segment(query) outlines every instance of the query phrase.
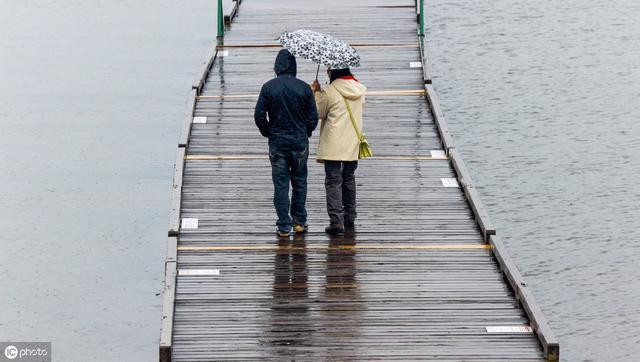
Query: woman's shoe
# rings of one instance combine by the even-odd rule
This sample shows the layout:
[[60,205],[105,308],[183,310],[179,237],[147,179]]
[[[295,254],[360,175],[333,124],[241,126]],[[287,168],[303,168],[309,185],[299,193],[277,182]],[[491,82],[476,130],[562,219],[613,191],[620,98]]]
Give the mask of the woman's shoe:
[[329,234],[335,235],[344,234],[345,229],[343,224],[330,224],[329,226],[325,228],[325,232]]

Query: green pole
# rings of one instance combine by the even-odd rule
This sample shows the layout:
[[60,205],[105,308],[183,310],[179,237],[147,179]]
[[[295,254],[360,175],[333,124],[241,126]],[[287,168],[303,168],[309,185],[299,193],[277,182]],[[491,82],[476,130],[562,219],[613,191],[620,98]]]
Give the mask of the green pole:
[[223,4],[222,0],[218,0],[217,10],[217,37],[219,38],[223,38],[224,36],[224,23],[223,8]]
[[420,14],[420,24],[419,35],[424,35],[424,0],[420,0],[420,10],[419,8]]

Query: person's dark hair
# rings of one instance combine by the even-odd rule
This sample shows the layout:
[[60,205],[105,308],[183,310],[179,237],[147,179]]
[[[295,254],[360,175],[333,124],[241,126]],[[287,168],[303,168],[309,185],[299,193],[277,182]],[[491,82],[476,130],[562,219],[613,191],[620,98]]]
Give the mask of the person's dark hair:
[[341,77],[348,76],[353,76],[353,74],[351,73],[349,68],[345,68],[343,69],[334,69],[329,71],[330,83],[337,79]]

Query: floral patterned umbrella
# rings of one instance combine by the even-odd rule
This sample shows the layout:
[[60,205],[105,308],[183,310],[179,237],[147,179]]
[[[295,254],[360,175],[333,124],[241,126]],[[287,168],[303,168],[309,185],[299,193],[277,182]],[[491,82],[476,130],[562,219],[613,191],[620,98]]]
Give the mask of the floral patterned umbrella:
[[360,66],[360,57],[356,50],[348,44],[331,36],[313,31],[301,29],[293,32],[284,31],[278,39],[282,45],[290,51],[294,56],[298,56],[329,67],[329,69],[340,69]]

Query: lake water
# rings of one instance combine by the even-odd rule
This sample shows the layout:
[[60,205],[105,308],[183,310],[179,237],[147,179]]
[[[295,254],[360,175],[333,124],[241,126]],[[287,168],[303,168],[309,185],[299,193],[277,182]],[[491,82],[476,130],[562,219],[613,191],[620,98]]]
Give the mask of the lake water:
[[[52,341],[55,361],[143,361],[156,359],[172,166],[186,97],[215,36],[215,1],[193,0],[186,3],[165,0],[125,2],[85,1],[4,0],[0,18],[0,150],[3,159],[0,177],[0,242],[0,341]],[[455,139],[495,224],[561,342],[564,361],[635,361],[640,353],[640,268],[635,267],[640,254],[640,232],[635,225],[640,218],[640,127],[637,120],[640,109],[640,6],[631,1],[434,0],[427,4],[428,46],[436,88]]]
[[0,341],[51,341],[55,361],[156,361],[162,301],[161,297],[173,164],[187,95],[215,38],[215,1],[199,0],[180,2],[163,0],[109,1],[40,1],[4,0],[0,14],[0,101],[2,171],[0,175],[0,229],[3,248],[0,257]]
[[435,85],[454,136],[495,225],[528,283],[561,343],[561,357],[567,361],[636,361],[640,359],[640,249],[640,186],[638,179],[640,172],[640,4],[633,1],[576,0],[550,1],[498,0],[433,0],[428,5],[429,33],[428,41]]

